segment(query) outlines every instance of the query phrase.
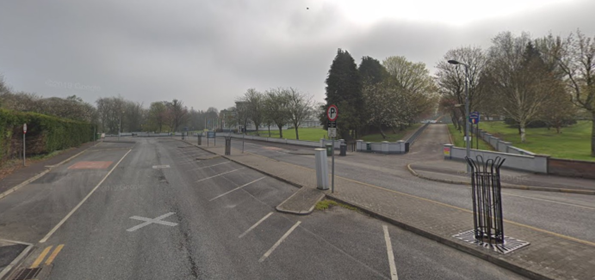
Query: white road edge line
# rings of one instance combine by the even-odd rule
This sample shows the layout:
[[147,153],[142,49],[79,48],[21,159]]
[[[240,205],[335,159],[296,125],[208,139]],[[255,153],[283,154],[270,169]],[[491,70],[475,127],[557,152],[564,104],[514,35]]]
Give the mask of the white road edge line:
[[268,256],[270,256],[275,249],[290,235],[295,228],[301,224],[301,221],[298,221],[272,246],[259,260],[259,262],[263,262]]
[[132,150],[131,148],[114,166],[104,177],[87,195],[54,227],[44,238],[39,241],[39,243],[43,243],[47,241],[60,227],[90,196],[95,192],[110,175],[121,162]]
[[210,202],[226,195],[242,188],[259,181],[266,178],[267,177],[262,177],[258,179],[257,179],[245,184],[235,188],[229,191],[215,197],[209,200],[209,202]]
[[261,223],[273,214],[273,212],[270,212],[249,228],[243,233],[241,235],[240,234],[238,238],[241,238],[247,234],[255,228]]
[[383,225],[384,235],[385,240],[387,249],[388,260],[390,268],[391,278],[393,280],[398,280],[397,270],[396,268],[393,251],[391,242],[388,230],[388,227],[385,225]]
[[195,170],[199,170],[212,167],[220,165],[227,164],[231,163],[231,161],[227,161],[225,162],[216,164],[208,166],[206,166],[193,169]]
[[240,168],[225,172],[212,176],[206,178],[200,179],[196,181],[197,183],[203,181],[217,177],[233,172],[240,170],[245,168],[246,167],[242,167]]

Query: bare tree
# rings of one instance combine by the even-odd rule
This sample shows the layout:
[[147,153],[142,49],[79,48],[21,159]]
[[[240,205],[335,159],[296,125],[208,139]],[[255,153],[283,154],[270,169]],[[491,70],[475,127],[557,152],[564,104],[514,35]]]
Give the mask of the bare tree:
[[289,121],[293,124],[295,131],[296,135],[296,139],[299,140],[299,134],[298,129],[302,122],[308,118],[312,115],[312,96],[309,97],[301,93],[297,90],[293,88],[289,88],[287,91],[287,97],[288,99],[287,108],[289,115]]
[[490,48],[488,68],[483,80],[491,91],[487,93],[499,96],[499,103],[506,114],[518,123],[522,142],[526,142],[526,126],[540,114],[551,96],[550,91],[555,78],[548,72],[539,52],[533,45],[528,34],[524,33],[518,37],[514,37],[509,31],[498,35],[493,40],[494,45]]
[[171,117],[171,124],[172,132],[176,132],[181,124],[185,123],[187,121],[188,117],[188,112],[187,108],[183,106],[183,102],[180,100],[174,99],[169,105],[168,110]]
[[[447,60],[455,60],[468,65],[469,85],[468,84],[469,100],[469,107],[471,111],[477,110],[481,107],[485,107],[483,112],[491,106],[482,106],[479,104],[487,98],[482,98],[482,92],[480,89],[480,78],[486,66],[487,59],[480,47],[462,47],[456,49],[450,50],[445,54],[443,60],[438,63],[436,67],[438,70],[436,74],[439,91],[445,101],[443,104],[448,106],[453,122],[458,129],[465,128],[465,123],[467,120],[463,117],[459,117],[465,115],[465,107],[463,105],[466,101],[465,83],[466,77],[465,68],[452,65],[447,62]],[[455,114],[454,110],[459,110]],[[460,119],[464,123],[459,123]],[[456,114],[457,118],[453,118]],[[462,104],[458,106],[454,105]]]
[[591,114],[592,127],[591,138],[591,156],[595,156],[595,38],[591,38],[586,36],[577,29],[576,35],[571,33],[562,45],[562,47],[558,53],[554,52],[554,55],[558,62],[559,66],[566,76],[566,83],[567,87],[572,94],[574,103],[581,108],[583,108]]
[[289,99],[290,91],[286,89],[279,88],[268,90],[266,93],[267,96],[266,103],[268,118],[275,123],[279,130],[280,138],[283,138],[283,133],[282,129],[290,120],[289,103]]
[[247,118],[253,122],[255,126],[257,135],[258,135],[258,131],[261,124],[264,120],[264,95],[253,88],[249,88],[240,101],[244,101],[247,107]]

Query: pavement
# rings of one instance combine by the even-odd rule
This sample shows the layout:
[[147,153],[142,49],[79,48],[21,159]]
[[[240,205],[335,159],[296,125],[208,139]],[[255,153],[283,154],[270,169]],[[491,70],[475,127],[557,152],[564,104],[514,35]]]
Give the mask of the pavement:
[[[461,207],[425,197],[391,189],[355,179],[338,176],[335,179],[336,189],[335,193],[324,192],[326,197],[354,206],[366,213],[423,236],[485,260],[530,278],[535,279],[595,279],[595,243],[586,230],[579,231],[585,238],[560,233],[513,220],[505,220],[505,234],[510,237],[529,242],[530,245],[507,254],[502,254],[486,248],[457,239],[452,236],[472,229],[472,211],[467,207]],[[312,192],[315,179],[315,171],[300,164],[293,164],[287,161],[296,160],[296,155],[285,154],[283,160],[267,157],[249,152],[242,153],[236,149],[232,149],[232,155],[226,158],[258,170],[264,173],[279,174],[286,170],[282,178]],[[411,165],[420,170],[429,162],[436,162],[436,166],[430,166],[426,172],[435,172],[441,165],[440,143],[431,135],[444,127],[430,125],[419,143],[416,143],[418,156],[414,157],[403,156],[402,159],[413,161]],[[356,153],[350,155],[357,158],[357,162],[376,161],[375,166],[390,166],[393,161],[390,156],[363,154]],[[292,211],[306,211],[317,199],[309,199]],[[223,153],[222,147],[210,147],[206,150],[219,154]],[[587,203],[575,207],[581,207],[589,213],[595,209]],[[575,186],[577,190],[588,190],[588,180],[582,185]],[[540,199],[547,203],[571,204],[545,199]],[[517,180],[531,180],[527,173]],[[429,146],[432,153],[424,153],[420,151]],[[554,180],[541,179],[547,181],[552,186]],[[563,221],[550,220],[550,223],[559,223]],[[521,198],[531,198],[521,195],[515,195]],[[586,212],[587,217],[593,217]]]
[[24,279],[21,275],[27,274],[36,279],[359,279],[419,279],[525,279],[523,277],[477,258],[403,230],[385,222],[337,206],[325,211],[316,211],[307,216],[280,213],[274,209],[298,192],[296,186],[176,140],[136,138],[128,142],[102,143],[69,162],[52,170],[44,176],[0,200],[0,237],[11,237],[34,244],[32,251],[6,279]]

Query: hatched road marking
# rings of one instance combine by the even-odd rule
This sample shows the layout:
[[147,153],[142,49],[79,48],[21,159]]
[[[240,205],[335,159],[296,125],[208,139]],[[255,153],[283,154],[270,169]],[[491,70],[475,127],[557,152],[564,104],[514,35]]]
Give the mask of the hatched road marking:
[[170,212],[153,219],[137,216],[133,216],[129,218],[131,219],[140,220],[145,222],[131,228],[127,229],[128,232],[132,232],[137,230],[141,228],[154,223],[157,224],[165,225],[173,227],[178,225],[179,224],[170,222],[164,221],[161,220],[174,214],[174,212]]

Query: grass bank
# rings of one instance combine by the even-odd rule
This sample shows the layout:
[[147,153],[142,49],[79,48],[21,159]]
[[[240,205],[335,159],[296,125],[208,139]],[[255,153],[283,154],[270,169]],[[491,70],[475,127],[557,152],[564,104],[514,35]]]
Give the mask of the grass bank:
[[521,144],[520,136],[517,128],[510,127],[503,122],[498,121],[496,122],[484,122],[480,123],[480,128],[505,141],[511,142],[515,146],[539,154],[545,154],[558,158],[595,161],[595,158],[590,156],[591,121],[580,121],[574,125],[562,128],[559,135],[554,128],[548,130],[547,128],[530,128],[526,129],[526,142]]

